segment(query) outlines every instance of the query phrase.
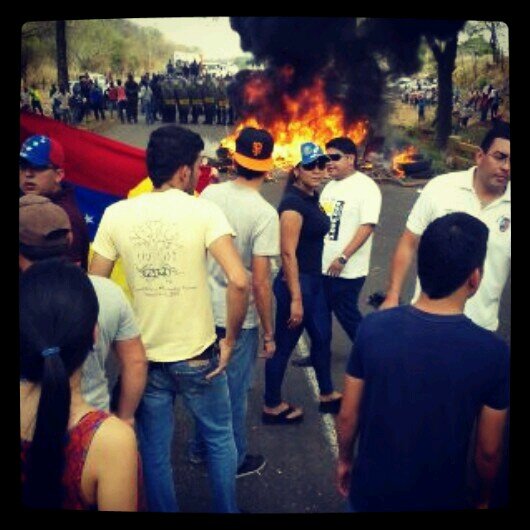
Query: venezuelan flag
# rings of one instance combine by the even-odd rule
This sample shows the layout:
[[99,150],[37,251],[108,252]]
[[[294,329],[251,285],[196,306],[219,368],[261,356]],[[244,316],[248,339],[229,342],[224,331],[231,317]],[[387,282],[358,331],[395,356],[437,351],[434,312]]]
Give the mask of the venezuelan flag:
[[[135,189],[134,195],[138,193],[138,185],[143,182],[145,187],[141,192],[148,191],[147,169],[145,159],[145,150],[141,149],[86,131],[62,123],[47,117],[34,114],[20,113],[20,144],[29,136],[37,134],[49,136],[62,144],[65,154],[65,180],[74,186],[78,205],[85,218],[89,232],[91,241],[93,240],[103,213],[107,206],[117,201],[128,197],[131,190]],[[120,259],[114,267],[112,279],[121,286],[129,297],[131,296],[126,283]]]

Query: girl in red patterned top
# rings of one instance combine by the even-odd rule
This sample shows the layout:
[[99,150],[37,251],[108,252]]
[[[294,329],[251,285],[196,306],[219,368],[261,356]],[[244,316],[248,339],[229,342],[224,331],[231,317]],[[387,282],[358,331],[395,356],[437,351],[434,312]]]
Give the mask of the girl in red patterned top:
[[19,321],[21,382],[20,388],[22,481],[23,489],[23,506],[29,508],[131,511],[137,511],[140,497],[138,489],[138,457],[135,434],[131,427],[115,417],[91,407],[82,399],[80,388],[80,369],[93,344],[98,313],[98,301],[90,280],[79,267],[63,261],[50,259],[33,265],[21,276],[19,298]]

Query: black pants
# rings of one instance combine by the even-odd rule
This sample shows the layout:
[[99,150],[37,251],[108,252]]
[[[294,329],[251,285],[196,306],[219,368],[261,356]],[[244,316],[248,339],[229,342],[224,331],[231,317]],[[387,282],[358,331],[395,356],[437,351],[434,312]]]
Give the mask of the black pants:
[[323,280],[325,297],[329,308],[334,314],[352,342],[355,340],[357,329],[363,317],[358,308],[358,298],[367,277],[362,277],[353,279],[337,278],[328,276],[324,276]]
[[127,121],[130,123],[134,122],[135,123],[139,122],[138,121],[138,99],[136,98],[132,98],[127,100]]

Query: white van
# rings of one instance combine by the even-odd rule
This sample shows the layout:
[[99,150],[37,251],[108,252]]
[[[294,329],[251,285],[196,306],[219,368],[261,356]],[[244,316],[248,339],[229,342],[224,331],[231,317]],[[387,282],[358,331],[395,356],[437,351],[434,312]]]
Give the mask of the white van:
[[97,73],[88,72],[90,78],[93,82],[98,84],[102,89],[104,89],[106,85],[106,80],[105,75]]

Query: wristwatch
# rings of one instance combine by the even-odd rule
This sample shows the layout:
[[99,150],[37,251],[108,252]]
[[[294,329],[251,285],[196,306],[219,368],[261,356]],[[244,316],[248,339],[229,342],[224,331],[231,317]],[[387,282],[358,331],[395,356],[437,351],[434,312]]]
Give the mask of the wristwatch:
[[348,258],[343,254],[341,254],[338,258],[339,264],[340,262],[343,266],[344,265],[348,262]]

